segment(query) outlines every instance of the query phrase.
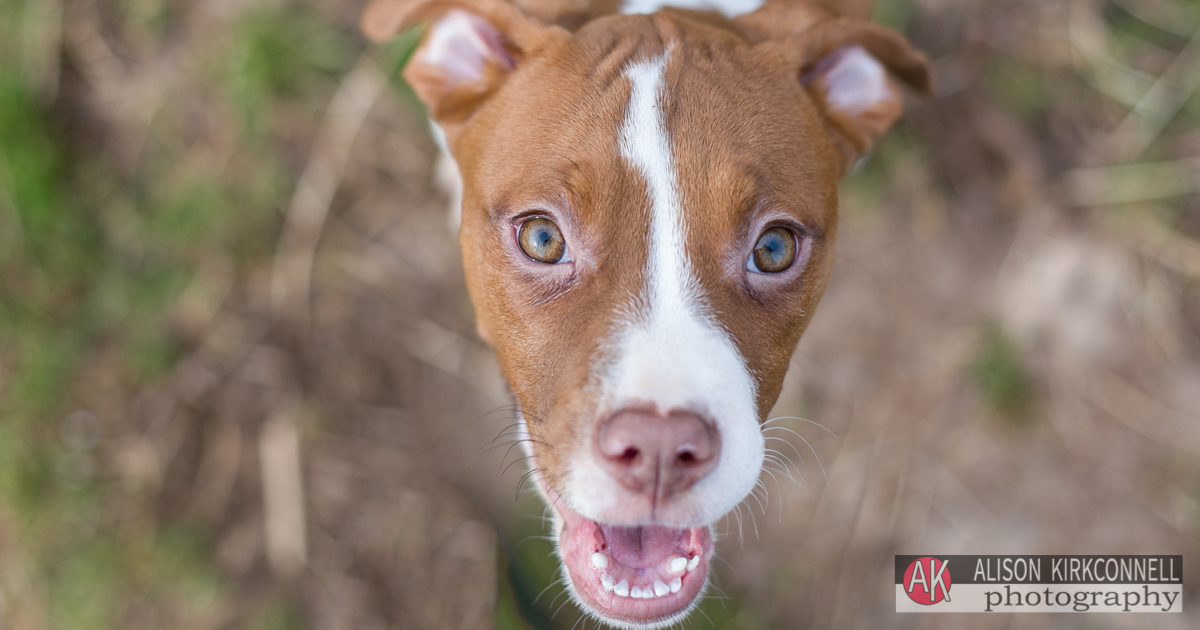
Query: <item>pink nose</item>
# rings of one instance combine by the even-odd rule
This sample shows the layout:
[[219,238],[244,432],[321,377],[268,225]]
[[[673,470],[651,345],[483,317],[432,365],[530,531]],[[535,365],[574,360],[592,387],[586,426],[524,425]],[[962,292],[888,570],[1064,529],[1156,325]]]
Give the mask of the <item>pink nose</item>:
[[665,417],[643,410],[628,409],[616,413],[601,424],[597,436],[596,447],[605,470],[627,488],[634,492],[647,495],[657,501],[687,490],[715,467],[720,451],[719,437],[715,428],[698,415],[686,412],[674,412]]

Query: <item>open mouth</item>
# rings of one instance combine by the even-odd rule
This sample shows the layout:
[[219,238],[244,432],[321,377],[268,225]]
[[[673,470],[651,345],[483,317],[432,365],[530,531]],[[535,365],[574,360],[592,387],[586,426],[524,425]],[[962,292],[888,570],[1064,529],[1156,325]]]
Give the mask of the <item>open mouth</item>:
[[651,628],[675,623],[688,613],[706,586],[709,564],[713,551],[712,537],[708,527],[676,528],[658,525],[620,526],[602,524],[579,515],[558,500],[551,503],[561,519],[558,543],[560,556],[569,576],[572,589],[580,601],[605,620],[639,628]]

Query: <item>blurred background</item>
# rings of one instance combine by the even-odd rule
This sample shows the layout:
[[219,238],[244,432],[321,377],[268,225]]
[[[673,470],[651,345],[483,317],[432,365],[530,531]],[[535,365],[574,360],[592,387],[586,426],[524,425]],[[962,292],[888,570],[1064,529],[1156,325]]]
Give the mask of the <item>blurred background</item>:
[[[517,491],[524,470],[506,432],[514,419],[491,353],[476,337],[423,113],[397,73],[414,39],[369,48],[356,31],[358,0],[0,0],[0,629],[285,628],[594,628],[565,602],[535,496]],[[687,628],[1200,628],[1200,320],[1200,3],[1190,0],[882,0],[844,5],[904,32],[936,63],[937,95],[920,101],[844,184],[837,256],[830,288],[794,358],[771,434],[781,454],[762,503],[750,499],[744,519],[721,522],[714,593]],[[1184,615],[961,616],[894,614],[892,559],[896,553],[1185,554]]]

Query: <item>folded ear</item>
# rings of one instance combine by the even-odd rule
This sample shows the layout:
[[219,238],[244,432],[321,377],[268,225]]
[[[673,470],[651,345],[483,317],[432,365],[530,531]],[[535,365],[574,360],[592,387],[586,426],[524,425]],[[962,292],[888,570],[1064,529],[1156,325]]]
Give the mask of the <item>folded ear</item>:
[[735,21],[749,38],[784,46],[788,57],[798,66],[798,77],[833,130],[835,139],[844,157],[847,170],[884,133],[899,119],[903,111],[903,98],[893,76],[923,94],[931,93],[932,79],[927,57],[912,47],[903,36],[887,28],[861,21],[834,17],[822,10],[800,3],[787,3],[776,0],[766,4],[759,10]]
[[424,23],[429,25],[404,71],[404,77],[434,117],[450,136],[500,86],[522,61],[557,33],[566,34],[562,29],[542,23],[511,3],[501,0],[376,0],[364,9],[361,19],[362,32],[374,42],[386,41],[408,27]]

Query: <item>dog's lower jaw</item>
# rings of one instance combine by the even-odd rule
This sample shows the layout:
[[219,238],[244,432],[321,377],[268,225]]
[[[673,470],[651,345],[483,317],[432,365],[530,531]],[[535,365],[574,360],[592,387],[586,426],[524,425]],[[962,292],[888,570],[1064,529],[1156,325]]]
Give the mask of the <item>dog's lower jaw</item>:
[[611,627],[644,630],[667,627],[682,621],[697,607],[708,587],[708,572],[714,549],[712,525],[684,528],[649,525],[627,527],[607,525],[586,518],[573,511],[539,475],[535,474],[535,484],[553,512],[553,536],[569,593],[579,608],[594,619]]

